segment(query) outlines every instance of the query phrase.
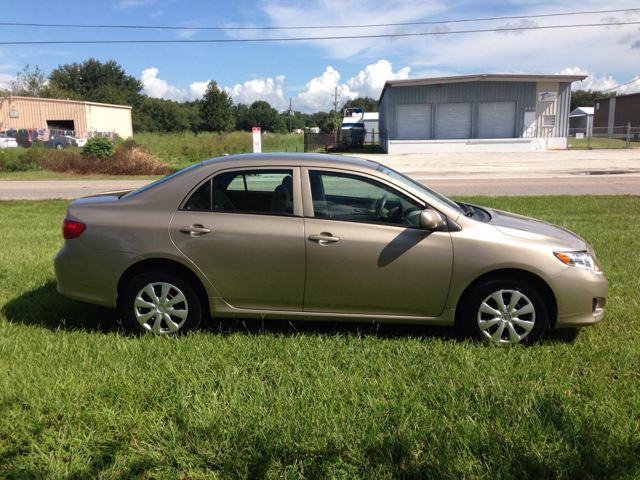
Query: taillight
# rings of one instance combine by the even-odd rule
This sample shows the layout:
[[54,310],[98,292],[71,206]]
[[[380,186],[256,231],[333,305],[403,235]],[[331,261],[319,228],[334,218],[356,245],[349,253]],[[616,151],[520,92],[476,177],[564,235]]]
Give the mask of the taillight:
[[86,225],[80,222],[75,221],[67,219],[64,219],[63,226],[62,230],[64,239],[72,239],[77,237],[86,229]]

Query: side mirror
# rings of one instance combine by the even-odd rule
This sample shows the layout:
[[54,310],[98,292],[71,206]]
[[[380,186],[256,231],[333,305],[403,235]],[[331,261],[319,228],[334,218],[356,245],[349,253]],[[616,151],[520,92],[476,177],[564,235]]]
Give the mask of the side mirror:
[[436,211],[432,209],[424,209],[420,214],[420,226],[422,229],[435,230],[435,231],[443,229],[445,223],[443,217]]

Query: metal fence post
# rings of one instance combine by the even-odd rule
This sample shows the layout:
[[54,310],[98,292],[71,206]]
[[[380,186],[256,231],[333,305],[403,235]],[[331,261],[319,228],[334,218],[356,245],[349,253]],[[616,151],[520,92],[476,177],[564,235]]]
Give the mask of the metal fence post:
[[630,147],[630,136],[631,126],[631,122],[628,122],[627,129],[627,143],[626,148],[629,149]]

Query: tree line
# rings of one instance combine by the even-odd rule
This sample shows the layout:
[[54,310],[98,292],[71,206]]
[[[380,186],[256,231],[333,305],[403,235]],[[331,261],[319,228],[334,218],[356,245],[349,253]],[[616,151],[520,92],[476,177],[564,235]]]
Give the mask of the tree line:
[[[11,94],[17,96],[65,99],[131,106],[134,132],[174,133],[188,131],[195,132],[225,132],[237,130],[251,131],[253,127],[260,127],[263,132],[282,133],[309,127],[319,127],[322,132],[332,132],[339,128],[342,120],[342,110],[336,112],[319,112],[308,114],[297,111],[280,113],[266,101],[255,101],[251,105],[235,104],[227,92],[219,88],[214,79],[210,81],[202,99],[181,102],[150,97],[142,92],[144,86],[141,81],[127,74],[119,64],[112,60],[103,63],[91,58],[85,62],[60,65],[47,75],[37,67],[32,72],[28,64],[5,89],[0,86],[0,93],[4,96]],[[347,101],[344,108],[359,107],[368,112],[377,111],[377,101],[368,96]]]
[[[253,127],[260,127],[263,132],[283,133],[309,127],[319,127],[322,132],[328,133],[339,129],[343,117],[342,109],[337,112],[318,112],[309,114],[298,111],[285,111],[280,113],[266,101],[255,101],[251,105],[235,104],[227,92],[219,88],[214,79],[210,81],[202,99],[180,102],[150,97],[142,93],[144,86],[140,80],[128,75],[118,63],[112,60],[103,63],[91,58],[85,62],[60,65],[47,76],[36,66],[35,71],[31,71],[28,64],[4,90],[0,86],[0,94],[7,95],[77,100],[131,106],[134,132],[174,133],[188,131],[195,132],[225,132],[237,130],[251,131]],[[571,93],[571,110],[581,106],[594,106],[594,99],[615,96],[615,92],[604,93],[597,90],[576,90]],[[363,108],[365,112],[378,112],[378,102],[368,96],[347,101],[343,108]]]

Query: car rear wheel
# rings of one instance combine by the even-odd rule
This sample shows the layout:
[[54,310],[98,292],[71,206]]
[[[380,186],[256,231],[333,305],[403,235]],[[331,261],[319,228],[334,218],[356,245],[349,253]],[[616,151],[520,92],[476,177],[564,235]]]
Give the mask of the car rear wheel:
[[197,328],[202,318],[202,310],[201,303],[193,287],[186,281],[180,277],[159,272],[151,272],[137,275],[126,288],[120,306],[122,319],[131,330],[137,333],[153,333],[158,335],[177,334]]
[[524,281],[513,279],[488,281],[475,287],[463,301],[463,305],[458,309],[457,323],[469,336],[501,345],[514,345],[519,343],[532,344],[539,340],[547,328],[548,324],[548,315],[546,306],[543,298],[535,287]]
[[56,147],[56,149],[60,150],[64,149],[64,146],[61,144],[57,144]]

